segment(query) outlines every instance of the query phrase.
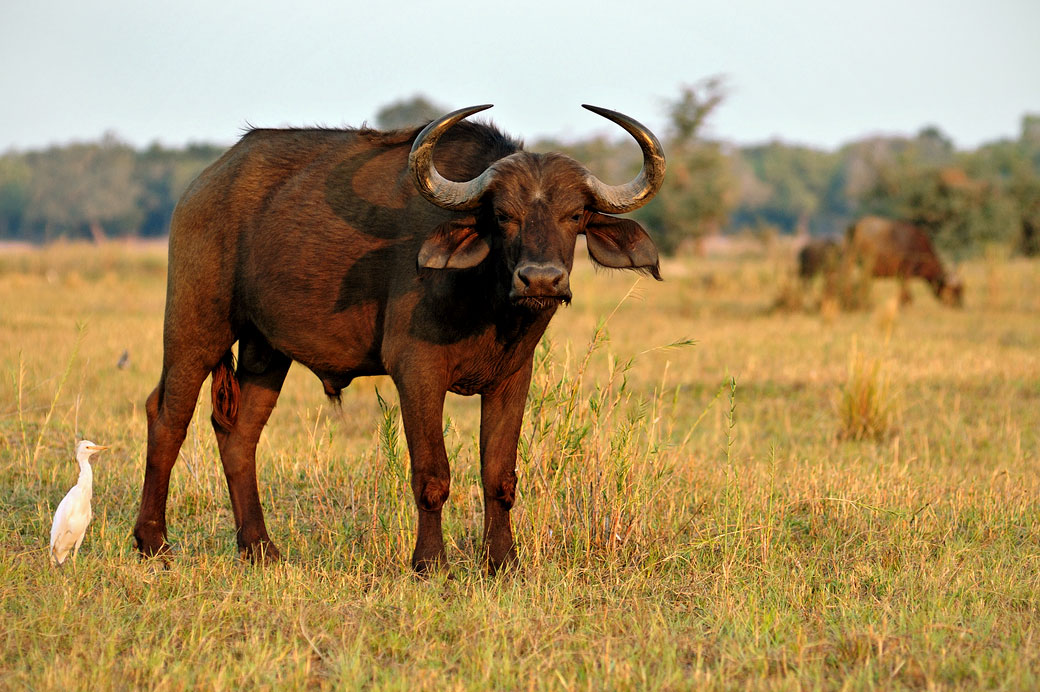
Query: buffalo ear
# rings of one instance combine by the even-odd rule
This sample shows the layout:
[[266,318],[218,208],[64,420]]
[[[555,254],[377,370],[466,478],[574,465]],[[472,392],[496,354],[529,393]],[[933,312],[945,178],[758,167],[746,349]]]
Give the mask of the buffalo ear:
[[475,217],[449,220],[438,226],[423,244],[418,255],[418,264],[419,268],[442,269],[464,269],[476,266],[488,255],[490,248],[486,240],[480,237],[477,231]]
[[659,269],[659,255],[656,246],[644,229],[636,222],[630,219],[610,216],[594,212],[586,212],[584,230],[586,237],[589,254],[594,261],[602,266],[612,268],[632,269],[648,273],[658,280],[662,280]]

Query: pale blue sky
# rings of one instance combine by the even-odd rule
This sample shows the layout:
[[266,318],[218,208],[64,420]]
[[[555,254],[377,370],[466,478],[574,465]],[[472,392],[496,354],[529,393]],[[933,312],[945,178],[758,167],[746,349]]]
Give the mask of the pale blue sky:
[[380,106],[419,92],[449,107],[494,102],[490,116],[506,131],[531,141],[544,134],[572,139],[617,129],[579,107],[586,102],[624,111],[653,128],[664,128],[663,102],[676,96],[680,85],[721,73],[728,78],[729,97],[710,122],[709,135],[741,144],[776,138],[830,148],[874,132],[912,134],[927,124],[937,125],[963,148],[1017,133],[1022,114],[1040,111],[1040,0],[881,0],[854,3],[841,0],[719,1],[664,0],[575,2],[556,0],[431,2],[415,0],[353,3],[193,0],[165,3],[136,0],[4,0],[0,6],[0,151],[97,138],[106,130],[133,144],[203,142],[231,144],[246,125],[354,125],[372,119]]

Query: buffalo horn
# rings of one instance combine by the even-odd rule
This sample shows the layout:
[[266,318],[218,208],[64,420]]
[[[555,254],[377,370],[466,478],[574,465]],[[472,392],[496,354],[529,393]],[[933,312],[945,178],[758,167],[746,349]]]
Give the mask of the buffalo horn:
[[[467,182],[449,181],[440,175],[433,163],[433,150],[439,138],[449,129],[464,118],[490,108],[490,104],[456,110],[428,124],[417,136],[409,155],[409,171],[420,193],[430,202],[443,208],[455,210],[469,210],[479,206],[481,197],[495,176],[494,166],[489,168],[476,178]],[[643,153],[643,166],[636,178],[624,185],[607,185],[588,172],[585,180],[594,198],[594,209],[605,213],[624,213],[637,209],[647,203],[659,190],[664,178],[665,162],[662,146],[655,135],[635,120],[618,112],[585,104],[583,107],[619,125],[635,138]]]
[[454,210],[469,210],[479,206],[481,196],[495,175],[491,167],[473,180],[466,182],[456,182],[448,180],[439,173],[433,163],[433,152],[438,139],[449,129],[464,118],[492,107],[491,103],[457,110],[429,123],[417,136],[409,155],[409,171],[419,191],[428,201],[442,208]]
[[665,168],[665,159],[662,146],[655,135],[635,120],[618,112],[590,105],[583,105],[583,107],[617,124],[627,131],[638,142],[643,154],[643,166],[636,178],[624,185],[606,185],[591,173],[587,174],[586,183],[590,189],[594,198],[594,207],[597,211],[614,214],[632,211],[641,207],[651,200],[660,188],[664,178]]

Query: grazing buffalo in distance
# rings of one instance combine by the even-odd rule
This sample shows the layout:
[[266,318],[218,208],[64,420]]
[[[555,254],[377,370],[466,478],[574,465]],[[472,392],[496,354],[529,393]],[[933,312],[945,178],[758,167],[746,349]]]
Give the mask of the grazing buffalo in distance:
[[[411,484],[418,511],[418,532],[411,565],[420,572],[446,562],[440,515],[451,485],[441,419],[446,392],[481,396],[480,455],[485,506],[483,555],[491,572],[516,559],[509,512],[515,500],[517,444],[532,372],[533,351],[558,306],[571,300],[569,280],[577,236],[584,233],[591,258],[601,266],[639,270],[660,279],[657,248],[642,227],[632,220],[610,216],[643,207],[660,188],[666,166],[658,138],[637,122],[615,111],[585,106],[628,131],[643,150],[643,170],[628,184],[607,185],[565,154],[533,154],[491,126],[461,121],[490,105],[457,110],[418,130],[383,132],[366,129],[252,130],[191,184],[176,208],[171,224],[163,364],[158,386],[147,399],[148,443],[141,504],[134,532],[137,548],[145,556],[167,552],[166,505],[170,475],[205,378],[213,374],[213,425],[230,494],[240,554],[256,562],[280,557],[265,528],[256,479],[255,448],[293,360],[314,371],[329,396],[336,397],[355,377],[387,374],[397,386],[411,464]],[[237,368],[230,348],[238,341]]]
[[905,282],[910,278],[919,277],[928,282],[936,296],[946,305],[961,307],[963,288],[960,279],[947,273],[924,230],[908,222],[872,216],[862,218],[849,227],[846,234],[846,248],[850,257],[869,264],[873,277],[894,277],[900,280],[900,295],[903,303],[910,302],[910,295]]
[[805,279],[830,271],[851,271],[851,263],[857,262],[870,268],[871,276],[899,278],[901,285],[900,295],[903,303],[911,301],[906,284],[907,279],[918,277],[927,281],[938,298],[947,305],[962,306],[962,281],[946,272],[927,235],[922,229],[910,223],[873,216],[866,216],[849,226],[843,243],[832,237],[812,238],[798,253],[799,276]]

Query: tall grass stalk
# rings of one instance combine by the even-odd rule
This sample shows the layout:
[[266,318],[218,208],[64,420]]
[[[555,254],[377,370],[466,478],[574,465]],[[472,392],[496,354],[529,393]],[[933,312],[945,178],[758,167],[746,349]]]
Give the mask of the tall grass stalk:
[[744,531],[744,503],[742,493],[742,485],[738,480],[738,475],[733,455],[734,431],[736,424],[736,402],[737,386],[735,376],[729,376],[729,406],[726,414],[725,447],[725,464],[727,477],[726,492],[723,499],[725,523],[721,532],[726,538],[726,549],[730,560],[736,558],[736,543],[738,538]]
[[694,345],[693,339],[680,339],[621,359],[609,352],[604,355],[606,375],[593,383],[585,382],[593,356],[609,343],[608,323],[621,306],[635,294],[635,284],[606,317],[598,321],[578,363],[572,367],[569,356],[561,362],[554,357],[552,341],[545,339],[537,351],[526,426],[520,444],[521,469],[530,479],[520,484],[524,495],[521,529],[525,546],[537,563],[554,555],[594,561],[607,556],[617,556],[646,545],[649,527],[645,521],[645,507],[652,505],[656,489],[674,482],[675,468],[665,462],[659,419],[669,413],[671,403],[678,400],[663,380],[651,392],[642,394],[631,389],[629,377],[637,359],[646,353]]
[[24,388],[25,366],[24,355],[22,351],[19,351],[16,381],[17,397],[17,409],[19,428],[21,435],[22,450],[28,455],[28,446],[26,424],[24,405]]
[[879,440],[889,435],[893,430],[894,404],[890,378],[879,358],[868,357],[860,353],[854,339],[849,360],[847,378],[837,397],[837,408],[839,420],[839,435],[845,439],[860,440],[868,439]]

